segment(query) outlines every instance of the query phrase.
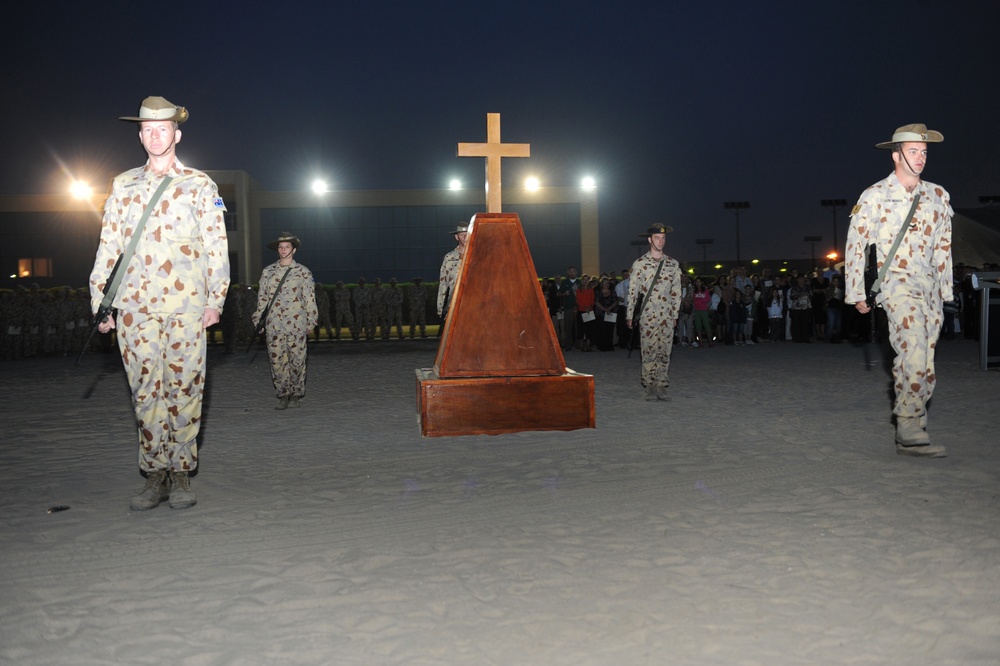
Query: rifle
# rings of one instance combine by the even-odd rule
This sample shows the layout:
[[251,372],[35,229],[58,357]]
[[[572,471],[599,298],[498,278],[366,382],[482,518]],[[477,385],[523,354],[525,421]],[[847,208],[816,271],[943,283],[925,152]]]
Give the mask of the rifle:
[[866,298],[866,302],[869,308],[870,332],[871,341],[876,343],[876,298],[881,289],[878,283],[877,248],[876,244],[872,243],[867,247],[867,257],[864,275]]
[[244,354],[248,353],[253,346],[257,341],[258,336],[259,336],[265,332],[265,328],[266,322],[273,299],[265,308],[262,313],[258,324],[255,328],[249,344]]
[[450,285],[446,291],[442,309],[441,320],[441,325],[443,326],[447,318],[448,313],[450,308],[451,302],[452,291]]
[[117,258],[116,262],[109,275],[102,292],[103,298],[93,319],[87,337],[80,354],[76,362],[76,366],[80,364],[81,360],[90,344],[94,334],[97,330],[100,324],[107,321],[109,317],[116,315],[116,310],[112,305],[115,295],[111,290],[112,285],[117,283],[115,280],[117,273],[120,269],[124,254],[119,254]]
[[645,300],[645,293],[640,293],[637,298],[636,304],[634,308],[627,347],[629,351],[627,358],[630,358],[634,347],[633,343],[634,339],[634,334],[638,327]]

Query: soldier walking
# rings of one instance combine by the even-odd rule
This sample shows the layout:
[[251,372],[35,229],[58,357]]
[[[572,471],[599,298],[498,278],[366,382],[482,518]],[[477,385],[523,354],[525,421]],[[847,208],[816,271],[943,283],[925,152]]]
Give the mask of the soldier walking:
[[[264,268],[259,283],[258,299],[253,321],[257,330],[264,327],[272,378],[278,402],[275,409],[281,410],[299,406],[299,400],[305,395],[307,344],[309,332],[316,326],[318,317],[315,299],[315,289],[312,274],[305,266],[295,261],[294,256],[301,244],[300,240],[289,232],[282,232],[277,239],[268,244],[268,248],[277,251],[279,260]],[[263,322],[264,309],[269,310]]]
[[680,307],[681,272],[678,262],[664,253],[665,237],[673,229],[665,225],[652,225],[640,236],[648,239],[649,251],[635,261],[631,267],[626,309],[627,325],[630,329],[642,294],[641,310],[638,322],[642,365],[641,382],[645,389],[645,400],[650,401],[668,401],[669,369],[675,326]]

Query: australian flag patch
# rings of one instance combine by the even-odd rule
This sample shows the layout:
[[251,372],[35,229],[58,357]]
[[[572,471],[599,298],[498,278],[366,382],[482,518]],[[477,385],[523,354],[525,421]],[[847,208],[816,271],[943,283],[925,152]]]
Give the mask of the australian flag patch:
[[222,198],[221,197],[217,197],[212,199],[212,204],[215,209],[219,209],[226,210],[226,208]]

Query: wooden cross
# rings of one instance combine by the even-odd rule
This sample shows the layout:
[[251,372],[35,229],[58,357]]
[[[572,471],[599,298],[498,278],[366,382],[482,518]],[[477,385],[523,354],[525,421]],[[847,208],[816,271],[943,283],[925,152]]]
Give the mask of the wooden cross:
[[500,136],[500,113],[487,113],[487,143],[459,143],[457,147],[457,157],[486,157],[486,173],[487,213],[501,213],[501,157],[530,157],[530,144],[502,144]]

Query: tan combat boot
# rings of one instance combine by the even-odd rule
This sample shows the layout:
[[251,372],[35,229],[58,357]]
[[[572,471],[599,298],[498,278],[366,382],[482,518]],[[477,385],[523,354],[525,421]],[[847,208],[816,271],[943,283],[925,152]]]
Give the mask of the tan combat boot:
[[148,510],[155,508],[163,501],[167,500],[169,494],[167,484],[167,472],[162,470],[152,471],[147,473],[146,485],[140,493],[132,497],[130,501],[130,508],[137,511]]
[[932,444],[927,433],[921,426],[921,417],[897,417],[896,436],[897,454],[921,457],[946,457],[945,446]]
[[191,491],[189,477],[187,472],[181,472],[175,471],[170,473],[169,506],[173,509],[182,509],[192,507],[196,502],[196,495]]

